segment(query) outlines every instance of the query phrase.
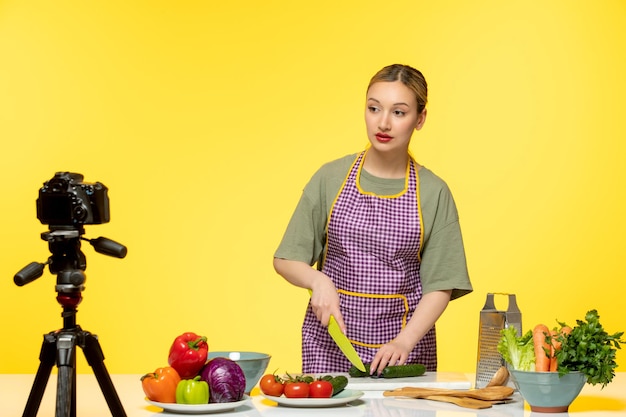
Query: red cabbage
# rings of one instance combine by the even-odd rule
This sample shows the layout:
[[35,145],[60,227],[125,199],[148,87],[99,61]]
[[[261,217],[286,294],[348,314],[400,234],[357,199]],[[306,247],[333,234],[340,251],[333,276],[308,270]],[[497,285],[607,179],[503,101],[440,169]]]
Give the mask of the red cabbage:
[[243,372],[240,366],[235,362],[229,359],[221,357],[216,357],[208,362],[203,368],[200,373],[201,379],[208,383],[210,392],[209,403],[222,403],[240,401],[243,397],[246,384],[246,380]]

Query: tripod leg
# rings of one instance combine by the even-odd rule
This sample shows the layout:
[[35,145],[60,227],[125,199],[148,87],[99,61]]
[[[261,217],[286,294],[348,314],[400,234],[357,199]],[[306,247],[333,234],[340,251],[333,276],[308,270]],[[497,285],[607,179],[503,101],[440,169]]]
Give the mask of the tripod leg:
[[114,387],[112,381],[103,361],[104,355],[98,340],[96,336],[84,330],[84,345],[83,349],[87,362],[91,366],[111,412],[113,417],[126,417],[125,411]]
[[39,357],[40,363],[25,409],[23,413],[23,417],[36,417],[40,405],[49,379],[52,368],[55,364],[56,352],[56,337],[54,333],[45,334]]
[[57,339],[57,359],[58,375],[56,405],[56,417],[76,417],[76,353],[75,355],[77,340],[75,332],[61,332]]

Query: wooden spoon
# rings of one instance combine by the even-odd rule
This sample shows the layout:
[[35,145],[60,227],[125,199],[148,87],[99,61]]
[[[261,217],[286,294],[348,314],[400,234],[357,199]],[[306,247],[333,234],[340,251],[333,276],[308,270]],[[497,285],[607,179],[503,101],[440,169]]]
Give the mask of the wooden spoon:
[[496,372],[486,386],[486,387],[497,386],[503,386],[507,384],[510,375],[508,370],[505,366],[501,366]]
[[505,386],[494,386],[471,390],[461,390],[445,389],[429,388],[407,387],[382,392],[384,396],[400,396],[412,398],[425,398],[431,396],[444,396],[460,398],[470,398],[487,401],[502,400],[510,397],[515,392],[513,388]]
[[465,408],[478,409],[483,409],[492,407],[492,404],[489,402],[471,398],[462,398],[443,395],[434,395],[430,396],[424,397],[424,399],[444,402],[452,403]]

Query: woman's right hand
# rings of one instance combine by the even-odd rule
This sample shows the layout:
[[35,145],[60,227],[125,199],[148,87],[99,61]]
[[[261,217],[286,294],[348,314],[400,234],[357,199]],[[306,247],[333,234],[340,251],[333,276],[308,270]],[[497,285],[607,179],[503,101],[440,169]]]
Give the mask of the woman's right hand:
[[339,296],[336,287],[330,278],[318,270],[319,275],[314,280],[312,285],[311,306],[314,313],[322,325],[327,327],[329,323],[331,314],[333,316],[344,334],[346,331],[345,324],[340,309]]
[[342,332],[346,332],[345,324],[339,308],[339,297],[335,286],[330,278],[324,273],[313,268],[309,265],[303,262],[278,258],[274,258],[274,269],[289,282],[294,285],[311,290],[311,305],[314,313],[322,325],[327,327],[330,319],[331,314],[335,318]]

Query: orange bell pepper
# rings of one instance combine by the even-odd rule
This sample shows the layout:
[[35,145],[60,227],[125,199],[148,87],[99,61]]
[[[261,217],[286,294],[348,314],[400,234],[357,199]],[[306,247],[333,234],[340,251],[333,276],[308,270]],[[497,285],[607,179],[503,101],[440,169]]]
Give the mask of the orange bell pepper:
[[156,369],[153,373],[144,374],[141,379],[144,392],[149,400],[164,403],[176,403],[176,388],[181,379],[177,371],[171,367],[164,367]]

